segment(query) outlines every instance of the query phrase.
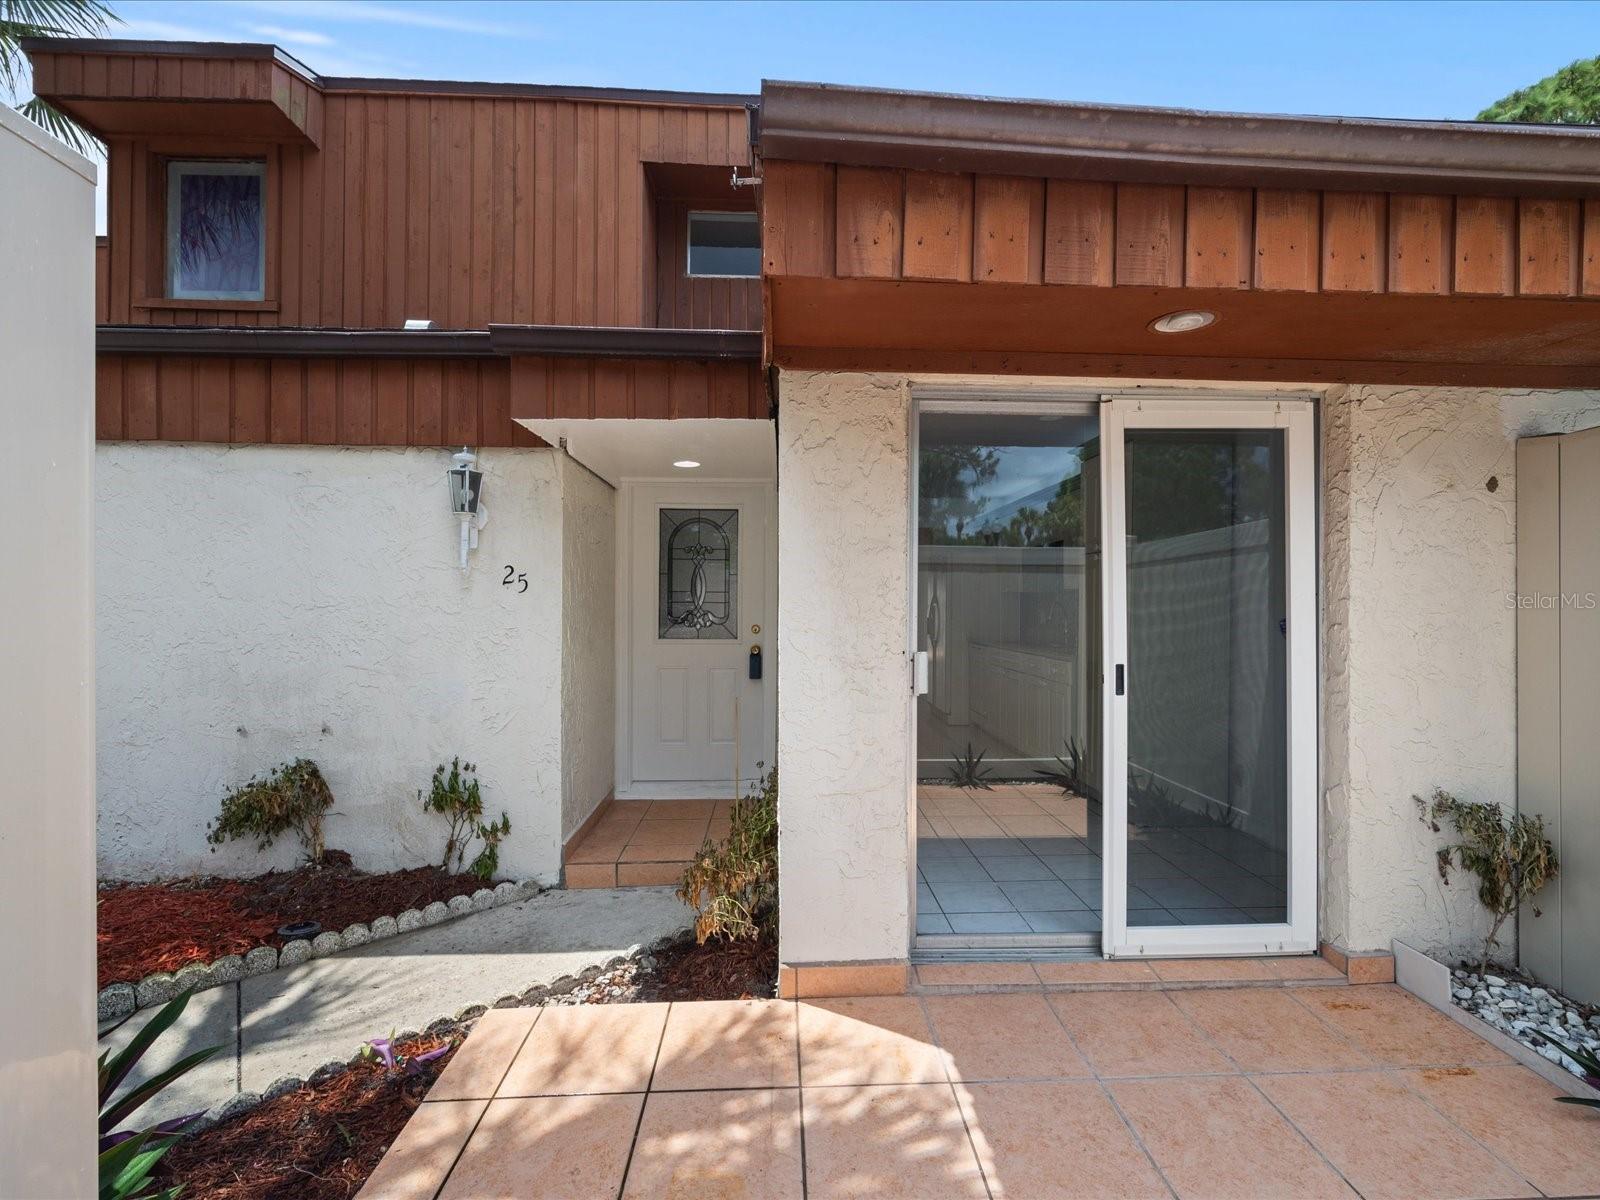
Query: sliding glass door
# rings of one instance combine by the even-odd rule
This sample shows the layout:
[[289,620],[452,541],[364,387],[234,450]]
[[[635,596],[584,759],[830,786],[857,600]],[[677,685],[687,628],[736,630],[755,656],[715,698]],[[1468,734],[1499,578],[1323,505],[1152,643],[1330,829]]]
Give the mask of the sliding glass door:
[[1112,714],[1106,823],[1106,950],[1113,955],[1297,952],[1315,948],[1315,647],[1312,411],[1307,401],[1213,401],[1116,398],[1106,408]]

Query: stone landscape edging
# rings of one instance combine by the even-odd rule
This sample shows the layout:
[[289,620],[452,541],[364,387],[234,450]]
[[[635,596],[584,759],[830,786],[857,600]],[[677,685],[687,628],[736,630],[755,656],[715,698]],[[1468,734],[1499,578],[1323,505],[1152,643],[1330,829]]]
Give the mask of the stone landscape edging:
[[1542,1056],[1522,1041],[1505,1033],[1453,1002],[1451,970],[1447,965],[1395,938],[1392,943],[1395,957],[1397,984],[1488,1042],[1569,1095],[1581,1098],[1594,1098],[1595,1091],[1566,1069]]
[[100,989],[97,996],[97,1021],[102,1022],[123,1018],[145,1008],[163,1004],[186,992],[199,991],[270,973],[317,958],[526,899],[544,890],[535,880],[506,881],[452,897],[450,901],[433,901],[422,910],[409,909],[395,916],[381,916],[368,923],[355,923],[340,931],[323,931],[311,939],[291,939],[281,949],[268,945],[257,946],[243,955],[230,955],[204,963],[189,963],[175,972],[153,972],[136,983],[118,982]]

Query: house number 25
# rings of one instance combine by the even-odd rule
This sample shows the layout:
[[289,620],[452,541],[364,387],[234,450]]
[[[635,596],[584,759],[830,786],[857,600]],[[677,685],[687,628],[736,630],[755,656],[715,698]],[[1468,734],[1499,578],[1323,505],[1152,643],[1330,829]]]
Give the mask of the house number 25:
[[529,586],[526,574],[522,572],[518,572],[512,564],[506,564],[505,573],[502,579],[502,587],[514,587],[518,594],[526,593]]

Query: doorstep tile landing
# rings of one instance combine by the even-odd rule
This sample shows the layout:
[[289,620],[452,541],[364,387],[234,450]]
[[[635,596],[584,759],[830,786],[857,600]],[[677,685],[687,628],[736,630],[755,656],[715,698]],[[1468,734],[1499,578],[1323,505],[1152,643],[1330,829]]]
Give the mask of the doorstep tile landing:
[[[846,999],[496,1010],[483,1019],[362,1191],[363,1200],[482,1200],[487,1197],[666,1196],[970,1197],[1124,1200],[1170,1195],[1186,1200],[1274,1200],[1287,1196],[1423,1200],[1600,1194],[1600,1155],[1588,1114],[1552,1103],[1550,1085],[1517,1064],[1481,1064],[1493,1049],[1457,1025],[1463,1040],[1442,1039],[1405,994],[1382,988],[1287,988],[1272,982],[1210,990],[1190,982],[1166,991],[1017,991]],[[1424,1044],[1425,1067],[1390,1066],[1394,1044],[1372,1032],[1385,1016]]]
[[564,850],[564,886],[573,889],[675,885],[704,841],[726,836],[731,800],[690,800],[613,801],[598,821]]

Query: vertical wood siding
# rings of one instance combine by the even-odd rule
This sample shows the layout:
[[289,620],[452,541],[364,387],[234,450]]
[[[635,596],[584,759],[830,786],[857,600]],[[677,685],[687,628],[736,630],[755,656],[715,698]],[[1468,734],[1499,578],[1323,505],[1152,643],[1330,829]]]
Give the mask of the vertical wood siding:
[[[258,150],[269,158],[269,226],[274,230],[276,274],[265,305],[139,306],[160,296],[159,162],[161,154],[246,154],[251,146],[214,139],[116,139],[109,148],[109,236],[105,262],[103,319],[113,323],[369,328],[393,328],[409,317],[429,317],[445,328],[481,328],[492,322],[632,326],[655,324],[658,307],[647,161],[742,167],[751,161],[744,109],[524,98],[330,93],[323,98],[321,147],[290,144]],[[758,328],[760,314],[730,299],[721,311],[745,316],[734,328]],[[709,305],[688,304],[686,324],[703,327],[713,319]]]

